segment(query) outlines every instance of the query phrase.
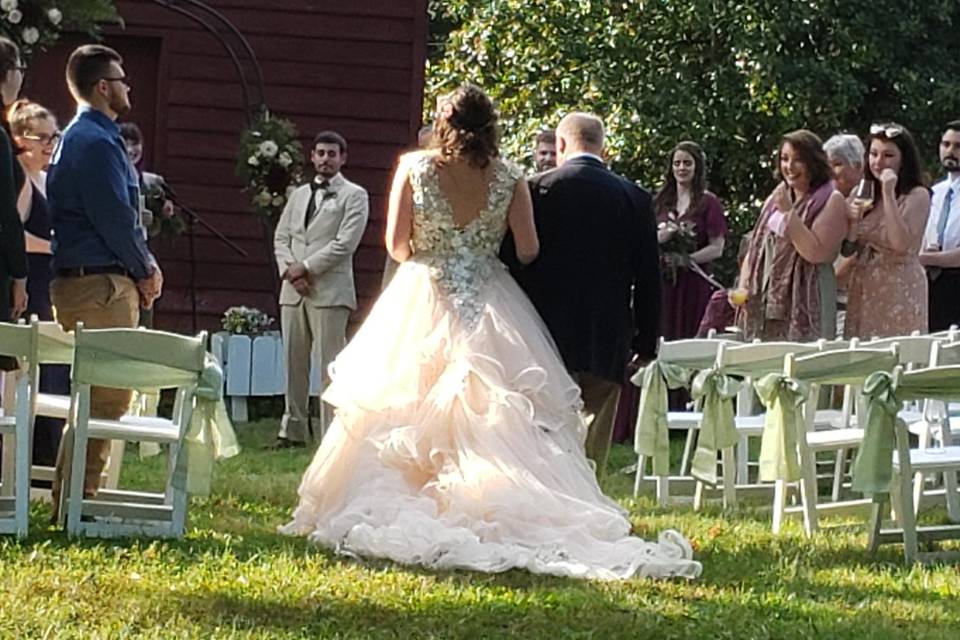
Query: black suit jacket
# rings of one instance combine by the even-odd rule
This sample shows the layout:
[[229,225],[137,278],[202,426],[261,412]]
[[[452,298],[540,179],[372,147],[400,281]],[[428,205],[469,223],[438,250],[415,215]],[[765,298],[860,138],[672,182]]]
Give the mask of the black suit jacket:
[[27,276],[27,261],[25,247],[24,231],[17,208],[17,199],[24,182],[24,173],[14,153],[12,142],[4,127],[0,127],[0,321],[8,321],[10,310],[10,278],[23,278]]
[[599,160],[583,156],[574,158],[558,168],[535,176],[529,180],[540,244],[539,257],[525,268],[517,263],[512,237],[506,239],[501,255],[541,315],[555,341],[569,371],[589,373],[611,381],[622,381],[631,350],[647,360],[655,357],[660,331],[661,284],[658,246],[650,193],[607,169]]

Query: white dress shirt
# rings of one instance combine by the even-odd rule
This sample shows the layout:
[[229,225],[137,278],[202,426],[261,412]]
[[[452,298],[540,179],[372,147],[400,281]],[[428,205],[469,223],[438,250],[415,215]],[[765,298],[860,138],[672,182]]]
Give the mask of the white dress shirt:
[[932,187],[931,207],[925,232],[925,246],[938,245],[938,227],[945,199],[948,189],[952,189],[952,194],[949,215],[944,232],[944,242],[940,250],[948,250],[960,247],[960,176],[954,179],[948,177]]

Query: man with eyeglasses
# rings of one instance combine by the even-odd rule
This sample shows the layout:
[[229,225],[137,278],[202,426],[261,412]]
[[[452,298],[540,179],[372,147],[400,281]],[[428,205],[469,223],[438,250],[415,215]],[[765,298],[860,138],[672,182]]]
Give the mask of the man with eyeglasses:
[[930,284],[928,301],[929,327],[931,332],[944,330],[955,324],[960,324],[960,119],[946,124],[939,146],[939,155],[942,167],[947,173],[946,178],[932,187],[931,206],[924,239],[924,246],[919,255],[920,263],[926,266]]
[[[137,177],[129,161],[116,119],[130,111],[129,80],[125,75],[120,54],[103,45],[84,45],[73,51],[66,66],[67,85],[78,106],[77,114],[65,130],[48,172],[47,191],[53,227],[53,266],[55,274],[50,295],[60,323],[66,330],[73,330],[79,321],[87,328],[137,327],[141,299],[147,309],[161,293],[162,274],[139,229],[139,191]],[[96,387],[92,390],[91,416],[116,420],[127,412],[131,399],[131,391]],[[95,496],[109,449],[109,441],[89,440],[83,493]],[[58,511],[64,450],[61,446],[54,485],[54,512]]]

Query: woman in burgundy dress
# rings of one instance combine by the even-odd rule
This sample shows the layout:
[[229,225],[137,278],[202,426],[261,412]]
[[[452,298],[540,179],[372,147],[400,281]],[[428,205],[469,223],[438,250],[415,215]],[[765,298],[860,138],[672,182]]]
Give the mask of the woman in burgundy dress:
[[[712,286],[700,275],[680,261],[670,257],[671,249],[680,244],[677,234],[689,234],[690,253],[689,260],[695,263],[706,273],[710,273],[711,263],[722,255],[727,231],[723,208],[719,199],[705,188],[705,157],[699,145],[685,140],[676,145],[670,154],[663,187],[657,193],[654,200],[654,208],[658,224],[658,237],[663,255],[664,274],[661,331],[666,341],[695,337],[702,317],[713,290]],[[613,439],[621,442],[632,438],[636,419],[639,391],[634,385],[627,383],[622,390]],[[678,404],[679,394],[671,394],[671,405]]]

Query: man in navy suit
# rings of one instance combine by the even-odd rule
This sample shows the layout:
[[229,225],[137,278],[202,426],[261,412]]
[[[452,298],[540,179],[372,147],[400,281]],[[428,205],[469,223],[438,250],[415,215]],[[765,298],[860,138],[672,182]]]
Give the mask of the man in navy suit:
[[646,190],[607,169],[602,158],[605,134],[602,120],[589,113],[572,113],[563,118],[556,131],[558,168],[531,177],[530,185],[541,248],[538,259],[526,268],[513,264],[510,269],[543,318],[569,371],[581,387],[589,430],[586,443],[586,455],[596,463],[598,477],[603,474],[610,445],[620,386],[631,354],[642,362],[655,358],[659,335],[661,292],[659,254],[651,196]]

